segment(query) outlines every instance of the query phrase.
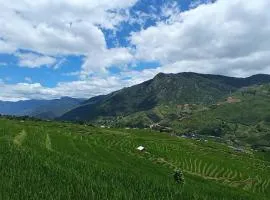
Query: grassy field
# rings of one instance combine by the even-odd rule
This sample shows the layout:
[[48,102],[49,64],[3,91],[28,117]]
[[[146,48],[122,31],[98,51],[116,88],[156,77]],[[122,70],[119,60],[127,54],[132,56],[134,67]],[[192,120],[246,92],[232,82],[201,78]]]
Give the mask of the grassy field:
[[[270,199],[270,163],[264,154],[255,152],[244,153],[236,152],[232,149],[224,145],[209,141],[198,141],[145,130],[102,129],[66,123],[50,122],[18,121],[0,118],[0,199],[8,200],[33,199],[144,199],[212,199],[220,200],[226,199],[231,200]],[[185,183],[182,187],[173,180],[173,172],[176,167],[184,171]],[[140,145],[146,146],[146,151],[142,153],[135,149]]]

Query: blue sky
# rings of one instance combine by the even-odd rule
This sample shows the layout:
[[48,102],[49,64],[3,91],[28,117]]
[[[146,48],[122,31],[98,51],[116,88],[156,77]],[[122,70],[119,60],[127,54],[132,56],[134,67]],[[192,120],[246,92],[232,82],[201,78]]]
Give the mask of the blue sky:
[[[0,68],[1,78],[3,80],[7,83],[14,84],[23,82],[29,78],[28,82],[32,79],[32,82],[38,82],[47,87],[52,87],[56,86],[58,82],[73,81],[78,80],[79,76],[71,76],[72,72],[80,71],[85,56],[80,55],[76,56],[65,56],[58,58],[56,57],[57,61],[51,66],[38,66],[31,68],[24,66],[19,66],[19,61],[16,54],[0,54],[0,63],[5,63],[6,67]],[[127,21],[119,24],[116,30],[101,28],[106,40],[106,45],[109,50],[119,46],[124,47],[130,47],[129,37],[131,32],[139,31],[155,25],[159,20],[149,16],[148,18],[145,18],[143,25],[135,22],[131,24]],[[168,4],[168,1],[164,0],[142,0],[135,3],[129,10],[131,17],[138,18],[137,12],[143,12],[150,15],[154,15],[157,17],[162,17],[161,12],[164,5]],[[135,65],[134,69],[139,71],[144,69],[160,67],[159,61],[143,62],[138,61]],[[190,0],[186,0],[182,1],[176,1],[179,9],[183,10],[189,9],[189,5],[193,2]],[[120,71],[117,67],[112,65],[108,71],[113,74],[119,73]],[[18,49],[17,52],[29,53],[27,52],[35,53],[39,52],[29,51],[26,49]],[[55,67],[64,57],[64,60],[56,70]],[[165,16],[163,20],[167,20]]]
[[210,73],[244,77],[257,73],[269,73],[270,43],[268,37],[270,30],[266,28],[270,26],[270,15],[266,8],[270,6],[269,0],[259,0],[255,2],[240,0],[231,1],[221,0],[216,1],[204,0],[80,0],[60,0],[56,2],[45,0],[41,2],[27,0],[9,2],[1,0],[0,16],[0,87],[1,91],[0,100],[8,100],[15,101],[23,99],[51,99],[66,96],[89,98],[96,95],[103,94],[153,78],[158,72],[171,73],[177,73],[185,71],[191,71],[201,73]]

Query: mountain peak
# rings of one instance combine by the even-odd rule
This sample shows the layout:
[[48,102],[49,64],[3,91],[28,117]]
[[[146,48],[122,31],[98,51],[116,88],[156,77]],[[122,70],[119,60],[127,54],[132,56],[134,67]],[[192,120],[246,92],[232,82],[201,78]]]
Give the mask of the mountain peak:
[[157,74],[154,78],[155,79],[160,79],[165,77],[169,74],[166,74],[161,72]]
[[172,73],[167,73],[169,74],[161,72],[157,74],[154,78],[155,79],[161,79],[167,77],[180,77],[178,76],[186,77],[190,77],[198,75],[203,75],[205,74],[200,74],[193,72],[181,72],[176,74]]

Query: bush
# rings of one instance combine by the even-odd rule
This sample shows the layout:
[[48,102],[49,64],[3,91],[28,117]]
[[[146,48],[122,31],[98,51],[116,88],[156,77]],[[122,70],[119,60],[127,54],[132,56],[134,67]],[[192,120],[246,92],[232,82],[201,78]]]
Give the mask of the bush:
[[174,172],[174,178],[176,182],[176,183],[180,184],[184,184],[184,176],[182,171],[178,169],[177,168]]

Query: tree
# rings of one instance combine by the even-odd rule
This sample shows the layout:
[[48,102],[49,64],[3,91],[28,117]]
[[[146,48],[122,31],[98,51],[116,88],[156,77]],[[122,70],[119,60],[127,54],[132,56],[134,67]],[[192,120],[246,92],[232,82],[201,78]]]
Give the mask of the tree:
[[235,123],[233,133],[234,131],[234,135],[236,135],[236,131],[237,131],[239,126],[238,123]]
[[183,173],[180,169],[176,169],[174,172],[174,178],[176,182],[176,183],[180,184],[184,184],[184,177]]

